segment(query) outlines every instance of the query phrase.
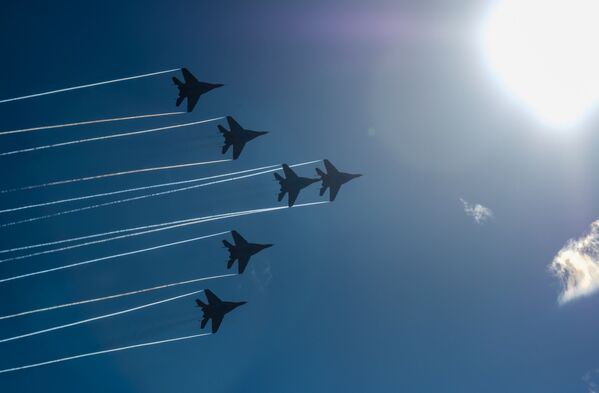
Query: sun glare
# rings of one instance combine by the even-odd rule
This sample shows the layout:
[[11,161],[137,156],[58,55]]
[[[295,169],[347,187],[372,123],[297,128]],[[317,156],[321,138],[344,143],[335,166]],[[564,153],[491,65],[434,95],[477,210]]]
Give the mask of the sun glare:
[[484,59],[501,85],[543,123],[554,128],[567,129],[582,123],[597,105],[599,98],[599,52],[596,45],[599,34],[599,0],[498,0],[489,8],[482,24],[481,45]]

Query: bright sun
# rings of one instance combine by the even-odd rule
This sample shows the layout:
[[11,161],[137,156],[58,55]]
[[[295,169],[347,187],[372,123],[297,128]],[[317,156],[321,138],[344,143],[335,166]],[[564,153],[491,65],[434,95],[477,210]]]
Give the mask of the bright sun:
[[596,106],[599,100],[599,0],[497,0],[490,8],[482,24],[481,45],[485,61],[506,90],[524,105],[545,124],[564,129],[577,125],[585,119]]

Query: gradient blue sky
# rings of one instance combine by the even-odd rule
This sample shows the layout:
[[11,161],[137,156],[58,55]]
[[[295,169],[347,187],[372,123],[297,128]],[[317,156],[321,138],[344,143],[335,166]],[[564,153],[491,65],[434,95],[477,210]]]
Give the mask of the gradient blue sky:
[[[221,298],[250,302],[226,317],[219,334],[191,341],[92,358],[0,376],[1,392],[346,392],[587,392],[584,374],[599,367],[599,344],[596,339],[598,296],[558,307],[559,284],[546,267],[567,239],[580,235],[599,214],[597,177],[592,176],[599,139],[590,132],[594,123],[567,138],[547,132],[498,90],[477,55],[473,30],[481,11],[480,1],[434,1],[353,2],[201,1],[7,2],[0,16],[1,98],[184,66],[201,79],[227,85],[203,97],[194,113],[171,118],[42,132],[1,138],[1,151],[79,137],[134,130],[231,114],[244,126],[271,132],[247,147],[240,161],[207,167],[110,179],[91,183],[1,196],[1,207],[276,164],[329,158],[341,169],[366,175],[344,187],[333,204],[229,220],[1,266],[1,277],[194,236],[235,229],[252,241],[276,244],[256,257],[244,275],[208,284]],[[0,314],[225,272],[226,254],[218,238],[0,285]],[[3,158],[0,165],[2,188],[143,167],[220,158],[220,142],[215,123],[179,130]],[[259,177],[5,229],[0,232],[0,248],[182,218],[276,205],[277,186],[270,174]],[[1,345],[0,368],[198,332],[199,313],[190,298],[126,316]],[[0,126],[4,129],[173,110],[177,91],[167,75],[0,105]],[[111,312],[203,287],[194,286],[1,322],[1,337]],[[465,215],[459,197],[491,207],[496,218],[481,226]],[[319,201],[316,185],[301,193],[300,202]],[[314,165],[297,170],[302,175],[313,175]],[[0,219],[28,217],[30,213],[14,214]]]

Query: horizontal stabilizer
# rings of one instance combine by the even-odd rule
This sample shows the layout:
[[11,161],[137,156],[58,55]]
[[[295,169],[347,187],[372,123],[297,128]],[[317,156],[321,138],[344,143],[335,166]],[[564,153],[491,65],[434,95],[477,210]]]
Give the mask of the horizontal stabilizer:
[[274,175],[277,181],[279,181],[279,182],[284,180],[284,178],[280,175],[278,173],[274,173]]
[[321,176],[319,177],[324,177],[325,175],[325,174],[320,168],[316,168],[316,171],[317,175]]
[[198,306],[199,307],[206,307],[206,304],[201,301],[200,299],[196,299],[196,303]]
[[235,261],[235,258],[231,257],[230,257],[227,263],[227,268],[230,269]]
[[183,84],[180,80],[175,77],[172,78],[172,79],[175,85],[177,85],[179,87],[183,86]]

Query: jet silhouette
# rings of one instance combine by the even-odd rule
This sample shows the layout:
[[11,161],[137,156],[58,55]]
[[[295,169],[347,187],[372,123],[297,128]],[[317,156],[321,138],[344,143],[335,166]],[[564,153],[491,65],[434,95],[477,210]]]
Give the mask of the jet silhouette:
[[185,84],[175,77],[171,78],[179,90],[179,95],[176,102],[176,107],[180,106],[184,99],[187,98],[187,112],[192,112],[201,95],[206,93],[215,88],[223,86],[223,84],[213,84],[199,81],[192,75],[188,69],[182,67],[182,71],[185,82]]
[[212,321],[212,334],[217,332],[225,314],[242,305],[248,302],[231,302],[221,301],[213,292],[206,288],[205,293],[209,304],[204,304],[201,300],[197,299],[196,300],[197,305],[203,310],[203,318],[201,321],[201,327],[203,330],[210,318]]
[[265,131],[255,131],[244,129],[237,123],[233,117],[227,115],[227,120],[230,130],[229,130],[218,124],[218,128],[225,138],[225,142],[222,148],[222,154],[225,154],[230,147],[233,146],[233,158],[234,160],[238,159],[246,143],[260,136],[269,133]]
[[299,194],[300,190],[320,180],[321,179],[315,178],[298,177],[295,173],[286,163],[282,165],[285,176],[284,178],[276,172],[274,175],[281,187],[278,197],[278,201],[281,201],[288,192],[288,206],[292,208]]
[[242,275],[251,257],[255,254],[267,248],[272,247],[272,244],[259,244],[247,242],[237,231],[233,230],[232,233],[235,245],[233,245],[226,240],[223,240],[223,244],[228,248],[230,254],[229,259],[227,264],[227,268],[230,269],[235,261],[238,260],[238,273]]
[[326,192],[327,188],[330,188],[330,201],[334,201],[342,185],[346,183],[355,178],[362,176],[361,174],[354,174],[344,173],[337,170],[329,160],[325,159],[324,162],[327,173],[325,173],[317,167],[316,170],[317,174],[321,177],[322,183],[320,190],[320,197]]

